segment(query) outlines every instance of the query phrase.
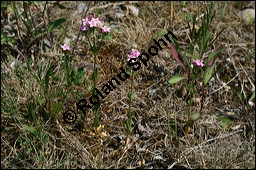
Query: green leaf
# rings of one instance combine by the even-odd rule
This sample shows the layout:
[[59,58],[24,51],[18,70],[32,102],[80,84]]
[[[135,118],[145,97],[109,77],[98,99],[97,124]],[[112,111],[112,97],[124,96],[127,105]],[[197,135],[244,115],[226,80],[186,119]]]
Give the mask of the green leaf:
[[242,94],[241,93],[237,93],[238,96],[241,102],[243,103]]
[[65,19],[59,19],[57,20],[56,20],[50,24],[50,26],[46,29],[37,34],[34,38],[30,43],[31,43],[36,39],[42,36],[43,35],[51,32],[61,24],[65,22],[67,20]]
[[33,1],[31,2],[35,5],[40,5],[43,1]]
[[46,74],[44,78],[45,90],[48,91],[49,85],[49,79],[51,72],[51,68],[50,66],[47,70]]
[[195,112],[195,113],[191,115],[192,120],[197,120],[200,116],[199,112]]
[[174,75],[173,77],[168,80],[168,84],[169,83],[171,84],[176,83],[180,81],[185,78],[186,77],[184,77],[180,75]]
[[221,126],[225,129],[226,129],[228,125],[232,125],[234,123],[230,118],[222,116],[217,116],[219,115],[215,116],[221,121]]
[[210,39],[211,33],[209,32],[205,35],[204,36],[200,45],[200,59],[202,57],[207,48],[208,43]]
[[50,25],[47,30],[49,32],[51,32],[61,24],[65,22],[67,20],[65,19],[59,19],[57,20],[56,20],[50,24]]
[[208,45],[211,46],[216,40],[225,29],[224,27],[216,36],[213,41]]
[[12,13],[13,12],[15,11],[15,8],[13,6],[7,5],[1,3],[1,7],[6,7],[10,9]]
[[42,98],[41,97],[37,97],[37,102],[38,102],[41,107],[42,105]]
[[224,116],[221,116],[217,115],[216,117],[224,123],[231,124],[235,123],[229,118]]
[[136,95],[136,90],[133,90],[132,95],[129,91],[128,96],[128,97],[131,101]]
[[206,61],[206,65],[208,66],[208,62],[215,56],[223,50],[222,48],[221,50],[215,51],[209,55]]
[[98,68],[96,68],[92,75],[92,80],[95,81],[97,80],[98,76]]
[[210,68],[211,69],[208,69],[204,75],[203,82],[204,80],[204,86],[206,86],[211,78],[214,70],[214,68],[216,64],[215,62]]
[[29,102],[28,105],[28,114],[29,118],[32,122],[36,122],[35,121],[36,108],[33,102]]
[[21,124],[24,129],[29,131],[33,133],[37,130],[35,128],[30,126],[26,124]]
[[111,34],[108,33],[104,38],[103,40],[106,41],[111,41],[112,39],[112,38]]
[[61,110],[63,106],[63,103],[61,102],[57,102],[59,103],[56,103],[53,109],[53,112],[56,114],[58,114]]
[[100,101],[95,105],[93,106],[93,110],[97,112],[98,112],[100,108],[101,102]]
[[160,30],[156,33],[154,37],[157,38],[159,38],[163,36],[169,32],[163,29],[162,29]]
[[10,45],[13,46],[13,44],[17,42],[17,37],[9,37],[2,32],[1,33],[1,43],[4,42],[5,42]]
[[30,125],[25,124],[21,124],[24,129],[30,131],[31,133],[35,133],[36,131],[37,130],[33,127],[28,126]]
[[249,101],[253,100],[255,97],[255,90],[250,97],[249,100]]

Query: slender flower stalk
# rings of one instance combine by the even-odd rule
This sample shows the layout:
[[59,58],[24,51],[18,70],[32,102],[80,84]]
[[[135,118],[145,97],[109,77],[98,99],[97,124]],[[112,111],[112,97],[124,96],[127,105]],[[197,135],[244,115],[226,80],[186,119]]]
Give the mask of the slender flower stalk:
[[62,45],[61,46],[61,47],[64,52],[64,63],[66,71],[67,77],[66,75],[67,79],[67,83],[69,87],[70,86],[69,75],[69,70],[68,55],[68,51],[70,51],[70,47],[66,44]]
[[[83,31],[89,43],[90,49],[93,53],[93,60],[94,64],[92,78],[93,82],[93,86],[91,90],[91,91],[93,95],[97,95],[96,87],[98,74],[98,68],[96,67],[97,59],[97,55],[102,45],[103,40],[108,33],[110,32],[111,28],[103,24],[102,18],[97,18],[96,19],[95,14],[94,14],[87,17],[84,19],[82,19],[83,24],[84,25],[80,26],[81,31]],[[97,113],[99,109],[100,105],[100,101],[98,104],[94,105],[93,110],[95,116],[94,121],[94,127],[97,129],[100,125],[99,119],[99,115]],[[96,34],[99,33],[101,38],[100,39],[102,40],[98,41]]]
[[[131,133],[132,120],[132,116],[133,116],[131,108],[132,106],[132,99],[134,98],[135,94],[135,90],[133,90],[134,78],[134,77],[136,73],[135,71],[131,70],[131,77],[130,92],[128,93],[129,103],[129,109],[127,115],[128,119],[125,125],[125,131],[127,136],[126,143],[127,145],[129,142],[129,137]],[[134,59],[138,58],[138,57],[140,54],[140,52],[134,49],[132,49],[132,51],[129,55],[128,53],[128,57],[127,61],[128,61],[133,58]],[[134,63],[134,60],[133,61]]]

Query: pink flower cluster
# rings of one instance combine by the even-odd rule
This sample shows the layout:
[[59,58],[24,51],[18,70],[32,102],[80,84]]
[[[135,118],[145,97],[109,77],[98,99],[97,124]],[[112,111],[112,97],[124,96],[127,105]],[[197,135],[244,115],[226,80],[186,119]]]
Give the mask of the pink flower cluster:
[[81,31],[85,31],[89,30],[89,27],[99,27],[101,28],[103,33],[106,32],[110,32],[110,30],[111,28],[104,25],[103,26],[102,18],[95,18],[95,14],[93,15],[89,15],[91,16],[84,18],[86,19],[82,19],[83,23],[82,27],[81,25],[80,27]]
[[[132,51],[129,55],[128,53],[128,57],[127,61],[128,61],[132,58],[138,58],[138,57],[140,54],[140,52],[134,49],[132,49]],[[133,60],[133,62],[134,62],[134,61]]]
[[194,60],[192,61],[195,65],[203,67],[204,66],[205,66],[203,63],[203,61],[199,59]]

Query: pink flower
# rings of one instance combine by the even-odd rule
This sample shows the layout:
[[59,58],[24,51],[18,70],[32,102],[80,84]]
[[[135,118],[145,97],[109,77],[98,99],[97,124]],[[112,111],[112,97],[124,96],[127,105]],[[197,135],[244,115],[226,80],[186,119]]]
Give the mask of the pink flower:
[[[128,61],[132,58],[138,58],[138,57],[140,54],[140,52],[134,49],[132,49],[132,51],[129,55],[128,53],[128,57],[127,61]],[[133,62],[134,62],[134,61],[133,60]]]
[[111,28],[106,26],[102,26],[104,27],[100,27],[102,28],[102,32],[110,32],[110,30]]
[[88,26],[88,25],[84,26],[80,26],[81,31],[87,31],[89,29]]
[[140,54],[140,52],[134,49],[132,49],[132,54],[137,58]]
[[197,59],[192,61],[195,65],[203,67],[204,66],[206,65],[204,65],[202,60]]
[[90,24],[90,27],[97,27],[99,23],[101,23],[101,21],[99,19],[99,18],[94,19],[96,18],[92,18],[91,21],[87,22]]
[[95,16],[95,14],[91,15],[93,14],[89,15],[90,19],[94,18]]
[[87,25],[89,21],[88,17],[84,18],[86,19],[82,19],[84,27],[85,26]]
[[71,49],[69,48],[71,47],[67,46],[67,44],[63,44],[65,45],[61,45],[61,47],[64,51],[69,50]]

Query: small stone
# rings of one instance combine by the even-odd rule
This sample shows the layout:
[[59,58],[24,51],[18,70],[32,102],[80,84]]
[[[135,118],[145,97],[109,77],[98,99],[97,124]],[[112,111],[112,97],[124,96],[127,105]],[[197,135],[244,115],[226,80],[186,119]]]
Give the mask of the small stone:
[[153,94],[157,92],[157,90],[155,89],[150,88],[149,90],[149,94],[153,95]]
[[245,62],[245,58],[241,58],[240,60],[241,62]]
[[13,70],[15,67],[15,62],[12,62],[10,65]]
[[161,157],[162,156],[156,155],[158,156],[154,156],[153,159],[154,160],[159,160],[163,161],[167,160]]
[[116,14],[115,12],[115,17],[119,19],[120,18],[124,17],[125,15],[126,14],[117,12]]
[[253,23],[255,20],[255,10],[253,9],[246,9],[244,10],[239,12],[239,15],[241,19],[248,23]]
[[132,15],[137,16],[138,16],[139,12],[139,9],[132,5],[127,5],[127,9],[131,12]]
[[79,3],[77,7],[79,13],[82,13],[86,11],[87,9],[86,5],[84,4],[86,3]]

